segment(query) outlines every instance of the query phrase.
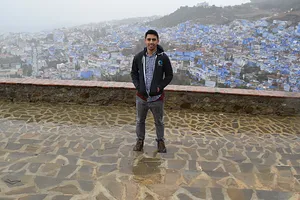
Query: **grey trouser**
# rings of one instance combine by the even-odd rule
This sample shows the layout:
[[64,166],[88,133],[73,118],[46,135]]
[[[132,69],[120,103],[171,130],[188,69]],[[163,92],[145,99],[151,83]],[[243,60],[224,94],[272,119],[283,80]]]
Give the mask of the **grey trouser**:
[[162,100],[158,100],[153,102],[149,102],[145,101],[139,97],[137,95],[136,98],[136,134],[138,139],[144,140],[145,138],[145,122],[149,108],[152,113],[154,118],[156,130],[157,140],[164,140],[164,122],[163,118],[164,110],[164,101]]

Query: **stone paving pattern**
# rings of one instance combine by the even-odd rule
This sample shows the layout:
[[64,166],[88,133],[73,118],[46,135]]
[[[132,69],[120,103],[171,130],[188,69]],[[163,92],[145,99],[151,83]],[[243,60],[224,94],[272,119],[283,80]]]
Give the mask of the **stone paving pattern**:
[[166,145],[169,153],[161,154],[156,153],[155,129],[150,112],[147,121],[147,138],[145,142],[144,152],[132,152],[135,141],[135,109],[127,107],[110,107],[39,103],[15,103],[0,101],[0,200],[65,200],[90,199],[94,200],[117,199],[178,199],[183,200],[190,199],[269,200],[300,200],[300,117],[261,116],[221,113],[194,113],[190,111],[166,110],[165,124]]

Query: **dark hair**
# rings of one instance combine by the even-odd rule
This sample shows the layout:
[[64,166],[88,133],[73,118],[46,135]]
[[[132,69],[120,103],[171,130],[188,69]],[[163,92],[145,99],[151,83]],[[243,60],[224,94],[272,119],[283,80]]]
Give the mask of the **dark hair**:
[[147,35],[151,34],[156,36],[158,40],[159,38],[157,31],[151,29],[149,30],[145,33],[145,37],[146,39]]

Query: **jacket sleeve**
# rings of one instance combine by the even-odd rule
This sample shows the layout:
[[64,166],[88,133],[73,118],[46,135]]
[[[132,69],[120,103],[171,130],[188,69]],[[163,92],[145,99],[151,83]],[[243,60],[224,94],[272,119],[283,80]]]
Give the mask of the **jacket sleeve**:
[[139,90],[139,73],[138,64],[136,60],[137,60],[136,57],[136,55],[133,60],[131,72],[131,75],[132,81],[136,89]]
[[171,63],[168,56],[166,54],[165,56],[165,60],[164,58],[165,62],[164,69],[165,76],[163,80],[159,86],[157,86],[161,89],[160,90],[164,89],[172,80],[173,78],[173,70],[171,64]]

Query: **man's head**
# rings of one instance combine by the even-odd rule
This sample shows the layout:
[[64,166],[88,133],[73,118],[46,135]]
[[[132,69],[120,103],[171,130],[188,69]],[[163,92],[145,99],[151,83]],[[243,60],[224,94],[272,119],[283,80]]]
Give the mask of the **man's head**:
[[159,38],[158,33],[154,30],[148,30],[145,34],[145,43],[148,51],[152,52],[156,51],[158,43],[159,43]]

